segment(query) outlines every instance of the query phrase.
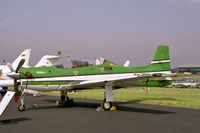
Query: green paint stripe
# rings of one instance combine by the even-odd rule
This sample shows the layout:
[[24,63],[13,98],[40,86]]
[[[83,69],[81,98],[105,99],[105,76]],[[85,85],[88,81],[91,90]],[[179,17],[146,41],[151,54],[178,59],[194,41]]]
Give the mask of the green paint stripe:
[[[28,86],[29,85],[70,85],[76,83],[78,82],[70,81],[65,82],[67,81],[62,81],[52,82],[46,81],[44,82],[28,82]],[[23,80],[22,85],[26,85],[27,83],[25,80],[24,82]]]

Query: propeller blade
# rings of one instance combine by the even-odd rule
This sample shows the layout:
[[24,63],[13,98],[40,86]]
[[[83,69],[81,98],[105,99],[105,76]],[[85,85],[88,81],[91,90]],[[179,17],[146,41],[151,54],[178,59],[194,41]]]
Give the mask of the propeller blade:
[[17,80],[15,78],[14,80],[14,88],[15,96],[14,94],[15,97],[14,98],[15,102],[18,102],[20,93],[19,93]]
[[14,70],[13,65],[12,67],[11,63],[7,63],[8,68],[13,72]]
[[2,69],[0,69],[0,76],[2,76]]
[[17,67],[16,72],[17,74],[19,70],[23,65],[25,61],[25,59],[22,59]]

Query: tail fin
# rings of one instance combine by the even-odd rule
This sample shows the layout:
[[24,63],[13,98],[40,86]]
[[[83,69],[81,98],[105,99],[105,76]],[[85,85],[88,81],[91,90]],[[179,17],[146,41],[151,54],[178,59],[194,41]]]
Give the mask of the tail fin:
[[160,45],[158,46],[153,59],[151,62],[151,66],[150,64],[151,68],[152,68],[157,71],[170,71],[171,67],[170,66],[170,61],[169,48],[168,46]]
[[168,46],[160,45],[158,46],[153,59],[151,63],[151,64],[162,63],[170,62],[169,49],[169,47]]
[[165,74],[171,73],[170,60],[169,52],[169,48],[168,46],[160,45],[158,46],[153,59],[151,62],[151,64],[146,66],[133,67],[133,69],[138,71],[139,72],[150,72],[157,73],[155,72],[160,73],[167,73]]
[[25,60],[23,67],[28,67],[29,60],[31,51],[31,49],[25,49],[16,59],[12,64],[12,65],[15,71],[19,63],[22,59],[26,59]]
[[125,67],[129,67],[129,66],[131,62],[128,60],[127,60],[123,66]]
[[50,55],[46,55],[44,56],[43,56],[39,62],[35,65],[35,67],[50,66],[52,66],[56,64],[61,58],[67,58],[70,56],[62,56]]

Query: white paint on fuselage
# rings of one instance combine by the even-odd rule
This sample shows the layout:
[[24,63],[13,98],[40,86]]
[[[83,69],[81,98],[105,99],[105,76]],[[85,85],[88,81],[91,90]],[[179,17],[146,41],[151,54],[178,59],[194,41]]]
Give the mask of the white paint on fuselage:
[[8,80],[0,80],[0,86],[3,87],[9,87],[14,85],[14,80],[12,79]]

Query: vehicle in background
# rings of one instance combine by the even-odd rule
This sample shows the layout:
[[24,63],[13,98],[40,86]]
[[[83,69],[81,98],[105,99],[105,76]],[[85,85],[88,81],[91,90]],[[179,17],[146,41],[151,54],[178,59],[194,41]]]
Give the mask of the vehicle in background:
[[187,78],[183,78],[178,80],[173,80],[172,83],[171,87],[174,88],[200,88],[200,80],[199,79]]

